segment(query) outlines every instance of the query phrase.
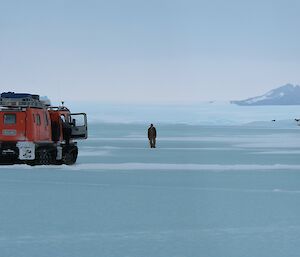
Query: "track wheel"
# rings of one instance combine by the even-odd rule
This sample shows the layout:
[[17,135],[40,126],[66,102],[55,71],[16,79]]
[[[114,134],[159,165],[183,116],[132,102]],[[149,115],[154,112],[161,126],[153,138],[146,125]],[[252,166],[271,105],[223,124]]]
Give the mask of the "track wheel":
[[52,161],[52,157],[50,152],[45,149],[41,149],[38,153],[38,161],[40,165],[47,165],[51,164]]
[[76,163],[78,153],[76,149],[68,149],[65,153],[63,157],[63,163],[67,165],[71,165],[75,164],[75,161]]

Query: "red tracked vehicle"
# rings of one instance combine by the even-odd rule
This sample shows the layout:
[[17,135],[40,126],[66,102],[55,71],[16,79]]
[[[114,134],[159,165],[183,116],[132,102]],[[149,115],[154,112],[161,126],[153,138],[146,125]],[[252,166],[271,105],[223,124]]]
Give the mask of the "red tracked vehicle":
[[7,93],[2,93],[0,99],[0,163],[5,164],[25,163],[31,165],[65,164],[70,165],[74,164],[77,160],[78,150],[76,139],[87,139],[87,117],[85,113],[71,113],[69,109],[64,106],[54,107],[50,105],[47,101],[42,101],[38,95],[26,94],[21,94],[9,92]]

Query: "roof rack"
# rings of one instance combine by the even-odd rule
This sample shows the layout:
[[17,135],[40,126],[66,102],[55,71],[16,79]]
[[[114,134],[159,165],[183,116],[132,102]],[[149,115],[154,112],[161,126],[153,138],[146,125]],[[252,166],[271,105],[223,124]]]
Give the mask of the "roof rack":
[[6,93],[2,93],[0,97],[0,106],[13,108],[22,107],[28,107],[41,108],[45,108],[47,105],[41,101],[40,100],[38,95],[24,94],[20,94],[12,92],[8,92]]

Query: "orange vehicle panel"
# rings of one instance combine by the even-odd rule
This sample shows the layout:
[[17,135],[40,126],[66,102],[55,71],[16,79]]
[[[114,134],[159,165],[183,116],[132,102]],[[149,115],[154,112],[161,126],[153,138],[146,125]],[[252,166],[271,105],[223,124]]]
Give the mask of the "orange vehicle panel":
[[47,142],[51,141],[51,122],[49,112],[45,109],[31,108],[27,108],[22,110],[2,110],[0,113],[0,141],[22,141],[43,142]]
[[51,123],[50,116],[47,110],[45,109],[40,109],[28,108],[27,111],[27,125],[26,136],[28,141],[39,142],[47,142],[51,141]]
[[20,111],[12,111],[6,110],[1,112],[0,113],[0,140],[3,141],[22,141],[26,140],[26,112]]

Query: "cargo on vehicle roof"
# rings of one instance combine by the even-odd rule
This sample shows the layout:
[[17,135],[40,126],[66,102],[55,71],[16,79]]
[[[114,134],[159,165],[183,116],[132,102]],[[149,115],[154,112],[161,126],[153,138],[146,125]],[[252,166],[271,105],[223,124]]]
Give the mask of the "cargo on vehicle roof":
[[7,92],[3,92],[5,93],[1,93],[1,98],[29,98],[37,100],[40,100],[40,96],[35,94],[21,93]]

